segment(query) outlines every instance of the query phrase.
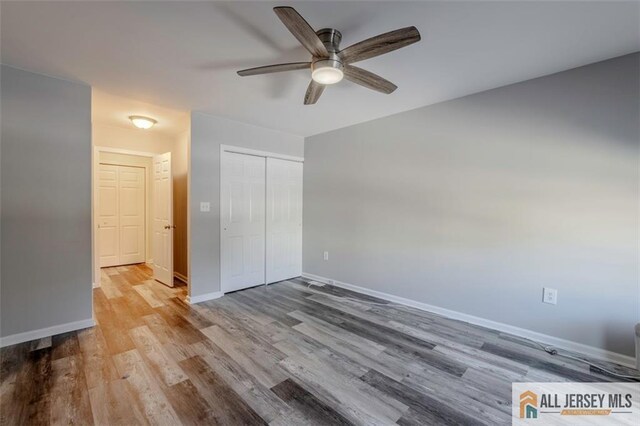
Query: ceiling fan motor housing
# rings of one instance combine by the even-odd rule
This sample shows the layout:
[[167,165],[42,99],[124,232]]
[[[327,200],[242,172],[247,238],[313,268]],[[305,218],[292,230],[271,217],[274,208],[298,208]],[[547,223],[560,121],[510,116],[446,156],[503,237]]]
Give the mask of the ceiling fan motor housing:
[[329,56],[325,58],[314,57],[312,61],[312,71],[322,68],[334,68],[342,71],[344,67],[343,64],[338,55],[340,41],[341,43],[342,35],[338,30],[330,28],[325,28],[317,31],[316,33],[326,48],[329,54]]
[[324,28],[317,31],[316,33],[321,41],[325,46],[327,50],[331,53],[335,53],[339,52],[339,45],[342,38],[342,34],[338,30],[330,28]]

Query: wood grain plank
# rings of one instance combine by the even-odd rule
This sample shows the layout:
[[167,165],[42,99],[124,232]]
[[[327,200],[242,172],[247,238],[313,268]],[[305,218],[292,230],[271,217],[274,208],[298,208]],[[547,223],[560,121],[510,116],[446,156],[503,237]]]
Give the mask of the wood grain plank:
[[141,409],[141,403],[137,394],[135,394],[128,384],[127,379],[120,379],[112,381],[99,383],[97,386],[89,389],[89,396],[94,422],[97,425],[146,425],[151,424],[149,420]]
[[267,425],[267,423],[218,375],[212,370],[203,359],[197,356],[180,362],[181,367],[185,370],[196,387],[205,400],[207,400],[219,424]]
[[157,297],[153,291],[145,284],[142,284],[134,287],[135,291],[139,293],[149,305],[149,306],[153,308],[159,307],[165,305],[165,303]]
[[25,362],[21,363],[19,372],[16,378],[14,390],[14,396],[13,400],[16,404],[11,413],[6,419],[10,420],[9,424],[46,425],[50,423],[51,397],[52,377],[51,368],[52,348],[46,348],[40,350],[29,352],[25,358]]
[[178,416],[182,424],[189,425],[218,424],[218,420],[208,403],[201,395],[198,390],[191,381],[188,379],[175,384],[164,390],[167,397]]
[[290,379],[288,379],[275,386],[271,389],[275,394],[294,408],[301,413],[304,424],[311,425],[351,425],[352,423],[325,403],[321,401],[301,386]]
[[437,424],[479,425],[483,423],[473,417],[456,410],[444,403],[435,399],[424,393],[419,393],[405,385],[390,378],[372,369],[360,379],[367,383],[394,398],[408,405],[411,409],[411,413],[403,417],[398,423],[401,424],[417,424],[421,425],[426,423]]
[[177,424],[179,421],[177,414],[162,391],[153,374],[146,366],[142,358],[136,349],[114,355],[114,360],[120,375],[125,379],[131,393],[136,395],[140,411],[142,411],[150,423],[155,424]]
[[241,365],[244,369],[252,374],[260,383],[269,388],[286,379],[286,376],[277,364],[280,359],[270,356],[268,352],[260,348],[248,346],[244,346],[237,341],[237,337],[231,335],[219,327],[215,325],[202,330],[205,335]]
[[78,332],[78,338],[82,360],[82,365],[84,369],[84,374],[87,386],[90,389],[102,383],[117,380],[119,376],[112,359],[108,351],[106,342],[104,338],[100,327],[85,329]]
[[93,425],[93,415],[91,409],[89,396],[82,365],[82,358],[80,354],[57,359],[52,362],[51,414],[50,423],[52,424]]
[[188,379],[186,375],[174,360],[168,354],[146,325],[129,330],[129,332],[140,354],[144,359],[156,377],[159,377],[165,385],[169,387]]
[[80,353],[80,348],[76,331],[52,336],[52,346],[51,344],[52,351],[51,356],[53,361],[54,360],[67,357],[77,355]]

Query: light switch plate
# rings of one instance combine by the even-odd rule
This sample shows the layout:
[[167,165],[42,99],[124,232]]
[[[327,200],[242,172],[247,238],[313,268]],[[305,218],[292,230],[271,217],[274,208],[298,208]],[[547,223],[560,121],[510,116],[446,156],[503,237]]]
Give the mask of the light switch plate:
[[203,212],[210,212],[210,202],[200,202],[200,211]]

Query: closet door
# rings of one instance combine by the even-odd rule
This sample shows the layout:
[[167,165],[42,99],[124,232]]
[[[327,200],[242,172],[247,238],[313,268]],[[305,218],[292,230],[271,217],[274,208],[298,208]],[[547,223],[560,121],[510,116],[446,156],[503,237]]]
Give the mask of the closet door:
[[100,267],[107,267],[117,265],[119,261],[118,202],[118,166],[101,164],[100,163],[98,175],[98,245],[100,263]]
[[302,272],[302,197],[303,163],[273,158],[267,158],[267,202],[266,237],[266,267],[267,283],[275,282],[300,276]]
[[143,168],[126,166],[100,164],[99,168],[98,219],[100,267],[106,267],[126,264],[141,263],[145,261],[145,173]]
[[221,287],[224,293],[265,283],[265,158],[251,155],[223,152],[221,160]]
[[141,263],[145,262],[145,172],[143,168],[138,167],[118,166],[119,230],[119,264],[126,264]]

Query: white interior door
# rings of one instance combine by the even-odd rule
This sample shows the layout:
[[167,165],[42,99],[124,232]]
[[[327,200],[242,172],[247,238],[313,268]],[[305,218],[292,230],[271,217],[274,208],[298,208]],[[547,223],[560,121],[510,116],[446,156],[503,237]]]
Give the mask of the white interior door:
[[173,195],[171,153],[164,154],[155,156],[153,160],[153,179],[154,183],[153,197],[154,199],[152,213],[153,221],[153,242],[152,242],[154,278],[159,281],[169,286],[173,286]]
[[99,185],[98,216],[100,267],[106,267],[126,264],[141,263],[145,261],[145,173],[143,168],[115,165],[99,164]]
[[141,263],[145,262],[145,169],[140,167],[118,166],[118,189],[119,243],[119,264],[125,264]]
[[223,292],[229,292],[265,283],[265,157],[223,152],[221,160],[221,283]]
[[302,274],[302,197],[303,163],[275,158],[267,158],[267,188],[266,249],[266,272],[267,284],[299,276]]
[[98,216],[97,214],[99,262],[100,267],[106,267],[118,265],[119,244],[118,231],[119,222],[118,217],[118,166],[110,165],[100,164],[98,174]]

